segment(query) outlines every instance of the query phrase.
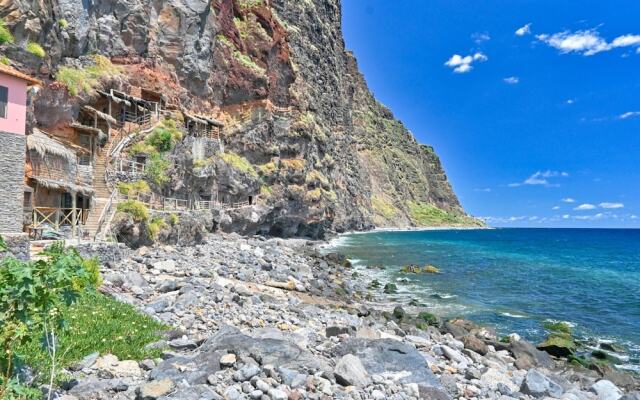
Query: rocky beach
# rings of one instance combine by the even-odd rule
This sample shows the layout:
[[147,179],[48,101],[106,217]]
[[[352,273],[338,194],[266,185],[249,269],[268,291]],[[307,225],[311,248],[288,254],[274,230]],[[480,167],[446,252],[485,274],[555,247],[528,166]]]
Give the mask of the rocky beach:
[[609,368],[596,371],[574,366],[541,351],[514,333],[506,340],[499,340],[493,331],[464,320],[442,321],[425,308],[387,302],[382,287],[375,289],[365,274],[356,272],[344,257],[334,253],[323,254],[318,251],[320,243],[297,239],[271,239],[218,234],[207,237],[203,243],[189,247],[158,246],[134,250],[108,245],[87,245],[80,250],[101,257],[105,282],[101,290],[170,326],[162,341],[150,345],[163,349],[162,358],[139,361],[122,360],[110,355],[89,355],[68,371],[72,378],[58,394],[59,399],[440,399],[466,398],[521,399],[544,398],[583,399],[639,399],[637,379]]

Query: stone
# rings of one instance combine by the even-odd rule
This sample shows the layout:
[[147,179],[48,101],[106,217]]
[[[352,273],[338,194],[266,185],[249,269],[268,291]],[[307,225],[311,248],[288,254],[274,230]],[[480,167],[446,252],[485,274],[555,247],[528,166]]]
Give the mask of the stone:
[[535,369],[531,369],[526,375],[520,389],[521,392],[532,396],[538,398],[549,396],[558,398],[562,395],[564,391],[562,387]]
[[249,380],[256,375],[260,374],[261,370],[257,365],[253,364],[246,364],[233,374],[233,379],[239,382],[243,382]]
[[446,345],[441,345],[440,347],[445,357],[452,361],[456,362],[457,363],[465,363],[466,361],[465,357],[462,354]]
[[360,359],[356,356],[349,354],[347,354],[338,361],[334,370],[334,373],[336,377],[336,381],[343,386],[353,386],[364,387],[369,385],[371,381]]
[[328,337],[332,337],[341,335],[346,334],[352,334],[356,333],[356,328],[351,326],[330,326],[326,328],[325,332],[325,336]]
[[621,398],[623,394],[621,390],[610,381],[602,379],[604,380],[600,380],[591,386],[589,390],[596,395],[598,400],[617,400]]
[[538,350],[530,343],[524,340],[512,340],[509,349],[516,360],[515,364],[519,369],[528,370],[539,367],[550,368],[554,366],[554,362],[548,353]]
[[567,333],[553,333],[548,336],[544,342],[540,343],[537,347],[538,349],[546,352],[556,357],[567,357],[570,355],[574,354],[577,349],[577,345],[571,335]]
[[181,337],[183,338],[175,339],[173,340],[168,342],[168,344],[172,349],[177,350],[183,351],[186,350],[192,350],[197,348],[198,346],[196,342],[187,338],[188,337]]
[[634,392],[632,392],[625,395],[620,398],[622,400],[640,400],[640,392],[636,391]]
[[220,359],[220,365],[223,367],[232,367],[236,362],[236,355],[231,353],[223,355]]
[[142,375],[142,371],[137,362],[132,360],[123,361],[119,361],[117,357],[113,355],[107,355],[98,358],[93,365],[92,368],[106,374],[111,377],[115,378],[134,377],[139,377]]
[[488,347],[486,343],[474,335],[467,335],[462,338],[465,348],[466,348],[475,352],[482,355],[486,355],[488,352]]
[[75,364],[70,367],[70,370],[75,371],[80,371],[86,368],[89,368],[93,366],[98,358],[99,358],[100,354],[99,352],[95,352],[93,353],[88,355],[83,358],[82,360]]
[[152,381],[144,384],[140,386],[137,390],[137,400],[154,400],[166,395],[171,392],[174,387],[174,383],[169,379],[165,379],[158,381]]
[[288,399],[288,395],[283,391],[278,389],[270,389],[268,392],[269,397],[273,400],[286,400]]

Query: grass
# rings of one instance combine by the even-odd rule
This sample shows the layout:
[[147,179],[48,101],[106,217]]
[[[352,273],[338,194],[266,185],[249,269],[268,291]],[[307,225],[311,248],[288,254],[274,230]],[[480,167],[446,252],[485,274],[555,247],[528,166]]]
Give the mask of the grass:
[[3,19],[0,18],[0,45],[7,44],[11,44],[15,41],[14,37],[7,27]]
[[285,168],[290,170],[299,171],[303,170],[304,169],[306,165],[306,161],[302,159],[284,159],[282,160],[281,161],[281,165]]
[[234,45],[229,38],[228,38],[223,34],[218,34],[217,36],[216,34],[216,39],[221,43],[228,47],[232,48],[236,47]]
[[[59,357],[58,364],[59,368],[65,368],[80,360],[91,353],[112,354],[123,360],[140,360],[159,357],[161,353],[161,349],[146,349],[145,345],[161,340],[161,335],[168,327],[157,322],[150,317],[140,313],[131,306],[120,302],[99,293],[85,293],[76,304],[62,311],[69,328],[59,333]],[[47,376],[50,368],[50,361],[47,353],[42,347],[40,340],[34,340],[19,348],[17,353],[21,354],[26,364],[36,367],[40,376]]]
[[247,11],[254,7],[260,6],[264,5],[264,0],[238,0],[238,5],[242,11]]
[[227,164],[235,169],[243,172],[254,177],[259,176],[252,164],[247,160],[243,157],[235,153],[231,152],[220,153],[220,158]]
[[374,212],[387,220],[391,220],[397,216],[398,212],[397,208],[387,201],[381,197],[375,196],[371,198],[371,202]]
[[242,65],[247,68],[252,70],[262,76],[266,75],[266,69],[260,66],[256,63],[248,56],[237,50],[234,50],[233,55],[236,60]]
[[135,143],[131,148],[129,152],[136,155],[141,154],[146,154],[150,155],[157,154],[157,150],[152,146],[143,141]]
[[325,176],[320,172],[316,170],[311,170],[313,171],[308,172],[305,178],[305,182],[309,185],[315,187],[321,186],[324,187],[328,187],[329,185],[329,181],[327,177]]
[[11,63],[9,58],[5,56],[1,56],[0,59],[0,63],[4,64],[5,65],[10,65]]
[[37,57],[42,59],[46,56],[46,52],[42,47],[42,46],[35,42],[29,42],[26,47],[25,50],[30,53]]
[[442,226],[473,225],[480,225],[480,222],[472,218],[465,215],[445,211],[427,203],[409,202],[408,205],[411,218],[417,225],[424,226]]
[[149,217],[149,211],[145,204],[135,200],[128,200],[118,204],[117,209],[118,212],[122,212],[128,214],[132,217],[134,221],[139,222],[148,221]]
[[273,190],[270,186],[264,185],[262,185],[260,189],[260,195],[264,197],[269,197],[273,194]]
[[76,96],[82,93],[90,93],[99,86],[100,80],[119,75],[122,73],[122,68],[118,66],[113,65],[109,59],[100,55],[94,55],[92,59],[93,64],[83,68],[65,67],[60,68],[56,74],[54,79],[66,85],[70,94]]
[[258,168],[261,174],[269,176],[274,174],[278,169],[278,167],[275,162],[270,162],[265,164],[258,166]]

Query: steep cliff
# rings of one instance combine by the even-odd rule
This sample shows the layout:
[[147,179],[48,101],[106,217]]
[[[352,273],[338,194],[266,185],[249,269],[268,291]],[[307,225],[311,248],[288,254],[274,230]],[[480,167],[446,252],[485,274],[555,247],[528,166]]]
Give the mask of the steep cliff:
[[[143,86],[163,92],[173,104],[193,112],[216,117],[226,123],[222,141],[226,153],[241,155],[253,166],[241,176],[214,159],[210,174],[193,173],[193,160],[184,160],[171,171],[173,178],[162,190],[176,196],[196,192],[213,181],[223,182],[233,196],[243,196],[259,190],[259,206],[247,216],[232,215],[233,219],[245,221],[238,230],[283,235],[322,236],[327,230],[344,231],[378,226],[467,225],[478,222],[466,216],[446,177],[437,155],[431,147],[419,144],[401,122],[372,96],[352,54],[346,50],[341,30],[341,5],[339,0],[100,0],[56,0],[48,3],[35,0],[0,0],[0,15],[16,38],[15,43],[0,46],[0,51],[13,63],[51,82],[35,100],[36,123],[46,128],[66,123],[76,116],[80,105],[92,102],[91,89],[72,97],[54,78],[61,67],[86,65],[86,55],[99,53],[124,66],[121,76],[101,80],[101,86]],[[23,50],[28,42],[39,43],[46,52],[44,59]]]

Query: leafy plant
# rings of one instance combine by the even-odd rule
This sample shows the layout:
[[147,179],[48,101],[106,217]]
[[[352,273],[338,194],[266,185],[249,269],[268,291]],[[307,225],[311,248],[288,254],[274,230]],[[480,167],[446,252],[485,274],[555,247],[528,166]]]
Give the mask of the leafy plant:
[[68,21],[65,19],[61,19],[57,21],[60,28],[65,29],[69,26]]
[[167,174],[167,170],[172,166],[170,161],[165,159],[159,154],[155,154],[150,157],[145,169],[146,177],[153,183],[159,186],[161,186],[169,182],[170,178]]
[[12,34],[6,26],[4,19],[0,18],[0,45],[6,44],[10,44],[14,43],[15,40],[13,35]]
[[147,194],[151,192],[151,190],[147,182],[143,180],[138,180],[133,182],[120,182],[116,185],[118,189],[121,194],[130,196],[134,196],[138,194]]
[[43,58],[46,56],[46,52],[42,47],[42,46],[35,42],[29,42],[26,47],[26,51],[30,53],[39,58]]
[[141,222],[149,220],[149,211],[146,205],[136,200],[128,200],[117,205],[117,211],[122,212],[128,214],[132,217],[135,222]]
[[[58,346],[58,332],[64,330],[67,325],[60,310],[75,303],[81,294],[87,290],[95,288],[101,283],[96,260],[84,260],[75,249],[66,249],[63,243],[56,243],[43,251],[39,261],[22,261],[7,255],[0,263],[0,323],[2,327],[0,334],[0,373],[2,377],[0,385],[0,398],[16,390],[12,378],[14,367],[20,364],[20,354],[16,351],[19,346],[35,340],[39,340],[51,363],[50,386],[55,376]],[[0,239],[0,251],[6,251],[7,247],[3,239]]]
[[164,219],[160,217],[154,217],[148,225],[149,234],[151,238],[155,240],[160,232],[164,229],[167,225]]
[[1,57],[0,58],[0,63],[4,64],[5,65],[10,65],[10,59],[8,57],[4,56],[3,56]]
[[244,54],[238,50],[234,50],[233,55],[236,60],[245,67],[257,73],[263,77],[266,73],[266,69],[262,67],[252,60],[248,55]]

